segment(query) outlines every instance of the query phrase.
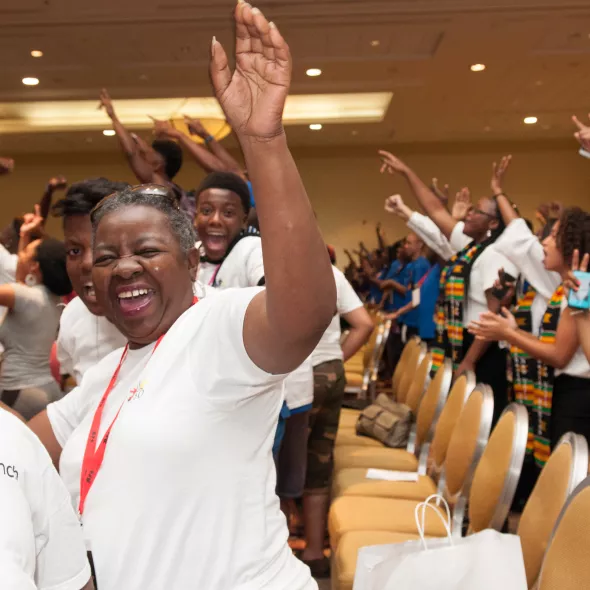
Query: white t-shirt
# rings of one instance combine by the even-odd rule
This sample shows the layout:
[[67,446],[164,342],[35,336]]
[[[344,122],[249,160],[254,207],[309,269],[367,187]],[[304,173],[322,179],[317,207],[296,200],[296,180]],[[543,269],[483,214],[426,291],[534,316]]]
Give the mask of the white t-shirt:
[[[10,254],[6,248],[0,243],[0,285],[14,283],[16,280],[16,270],[18,259],[17,254]],[[7,310],[5,306],[0,306],[0,324]],[[3,349],[2,344],[0,346],[0,353]]]
[[285,401],[289,410],[293,411],[313,403],[314,390],[313,367],[311,354],[297,369],[292,372],[285,378],[284,383]]
[[364,305],[342,272],[332,265],[335,279],[337,295],[337,312],[312,354],[312,362],[314,367],[322,363],[334,360],[343,360],[343,355],[340,343],[341,332],[340,325],[340,316],[348,313]]
[[206,262],[201,262],[199,266],[197,280],[203,285],[224,289],[236,287],[256,287],[264,276],[264,271],[261,238],[257,236],[247,236],[239,240],[221,264]]
[[[555,376],[558,376],[562,374],[566,374],[572,376],[586,378],[590,378],[590,364],[580,345],[579,346],[567,366],[563,369],[555,369]],[[568,306],[567,298],[564,296],[561,303],[561,312],[564,313]],[[590,381],[589,383],[589,390],[590,388]]]
[[[271,451],[283,397],[280,383],[284,377],[270,375],[258,368],[249,358],[243,343],[243,321],[249,303],[261,289],[230,289],[200,301],[177,320],[152,356],[153,345],[129,352],[121,368],[119,378],[105,406],[99,434],[99,440],[123,403],[119,417],[111,432],[101,468],[88,495],[83,518],[85,540],[93,555],[99,590],[149,590],[203,588],[210,590],[316,590],[308,568],[294,557],[287,544],[288,530],[275,493],[276,475]],[[116,350],[86,372],[80,386],[58,402],[47,407],[54,434],[63,448],[59,469],[76,507],[78,503],[81,463],[94,412],[122,355]]]
[[5,590],[79,590],[90,580],[90,569],[87,559],[80,524],[71,506],[68,492],[52,464],[50,457],[38,438],[16,417],[0,408],[0,589]]
[[125,346],[126,339],[113,324],[103,317],[93,315],[80,298],[76,296],[66,307],[61,316],[59,332],[57,343],[57,358],[60,364],[62,374],[69,374],[74,376],[76,383],[80,384],[84,374],[88,369],[96,364],[112,351]]
[[[464,314],[463,323],[466,328],[470,322],[478,320],[481,313],[488,311],[486,292],[494,286],[494,282],[498,279],[498,271],[503,268],[505,272],[515,277],[519,274],[516,266],[512,263],[495,248],[495,244],[491,244],[480,254],[472,265],[469,281],[469,289],[464,307]],[[463,233],[464,223],[459,221],[455,226],[451,234],[449,242],[456,253],[465,248],[473,239]]]
[[440,230],[436,224],[428,217],[417,212],[413,212],[410,217],[407,223],[408,228],[418,235],[423,240],[426,245],[444,260],[450,259],[456,252],[452,247],[449,241]]

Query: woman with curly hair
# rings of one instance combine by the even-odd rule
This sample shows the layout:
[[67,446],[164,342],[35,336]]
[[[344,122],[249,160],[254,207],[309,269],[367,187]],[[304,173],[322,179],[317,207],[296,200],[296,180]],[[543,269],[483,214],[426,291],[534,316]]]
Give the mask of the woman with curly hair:
[[[469,329],[479,338],[494,341],[505,341],[537,361],[532,380],[534,405],[536,417],[534,437],[535,459],[540,465],[548,458],[550,451],[566,432],[572,431],[590,438],[590,366],[581,347],[573,313],[568,306],[563,283],[568,277],[574,253],[577,249],[582,257],[590,252],[590,214],[576,206],[563,211],[548,237],[540,244],[524,224],[510,223],[505,238],[512,233],[520,236],[509,241],[514,261],[534,289],[543,296],[543,290],[553,282],[554,290],[548,298],[544,312],[538,314],[530,332],[520,327],[521,323],[504,307],[500,316],[485,312]],[[502,211],[507,210],[508,198],[503,193],[497,197]]]

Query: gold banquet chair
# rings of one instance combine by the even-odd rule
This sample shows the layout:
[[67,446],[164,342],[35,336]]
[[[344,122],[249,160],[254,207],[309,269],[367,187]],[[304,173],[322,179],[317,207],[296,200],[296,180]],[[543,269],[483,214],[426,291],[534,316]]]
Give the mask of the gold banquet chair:
[[378,339],[380,334],[382,335],[384,328],[384,324],[382,323],[372,330],[373,331],[363,350],[362,366],[358,368],[354,365],[354,361],[350,363],[345,363],[346,393],[355,393],[359,399],[367,393],[368,389],[370,372],[377,348]]
[[[464,406],[450,441],[444,468],[438,484],[438,490],[452,506],[464,495],[468,495],[475,469],[487,442],[491,427],[494,403],[493,393],[488,386],[480,384],[471,393]],[[410,500],[378,497],[348,496],[344,495],[335,499],[330,509],[328,520],[330,542],[333,550],[337,549],[342,536],[352,531],[384,531],[417,534],[413,510],[420,500]],[[440,519],[433,515],[432,519],[426,522],[425,533],[430,536],[445,536],[444,527]]]
[[[354,437],[361,438],[350,433],[343,433],[337,436],[338,443],[334,450],[334,468],[335,472],[347,467],[368,467],[416,471],[418,467],[416,440],[415,432],[410,437],[405,450],[382,446],[370,446],[366,444],[343,444],[343,437],[353,441]],[[432,353],[427,353],[422,360],[408,393],[407,404],[412,412],[416,414],[429,379],[429,375],[432,363]]]
[[421,342],[419,337],[415,336],[409,340],[404,347],[402,353],[393,373],[392,380],[392,389],[391,393],[395,396],[398,390],[403,375],[405,375],[410,363],[411,358],[413,357],[417,349],[420,348]]
[[402,373],[396,389],[393,392],[396,401],[400,403],[407,403],[407,398],[410,392],[411,387],[416,377],[416,373],[428,351],[426,343],[422,342],[418,342],[417,346],[413,346],[408,354],[407,361],[404,365]]
[[452,376],[452,366],[449,359],[439,370],[430,383],[419,410],[416,425],[418,442],[425,441],[421,446],[418,468],[418,482],[410,482],[375,480],[367,480],[367,468],[346,468],[335,473],[332,489],[332,497],[347,496],[360,496],[393,498],[413,500],[423,500],[435,493],[453,430],[458,420],[466,400],[475,387],[475,375],[471,372],[461,376],[455,383],[447,397],[447,392]]
[[562,510],[552,533],[547,550],[544,557],[536,590],[586,590],[590,584],[590,561],[588,557],[588,548],[590,544],[590,477],[586,477],[579,485],[570,497]]
[[528,586],[531,590],[535,587],[551,534],[561,511],[570,495],[586,476],[588,469],[588,445],[585,437],[570,432],[564,435],[555,448],[543,469],[522,513],[517,532],[521,541]]
[[[502,529],[514,496],[522,467],[528,435],[528,413],[524,407],[516,404],[510,404],[503,413],[493,432],[477,466],[469,496],[469,516],[472,520],[468,532],[478,532],[487,528]],[[406,532],[390,530],[390,541],[382,541],[388,537],[381,531],[368,530],[356,531],[354,535],[348,532],[342,536],[333,559],[334,568],[339,584],[332,587],[338,590],[351,589],[356,567],[356,556],[360,547],[386,543],[400,543],[417,538],[417,531]],[[453,515],[453,534],[461,537],[467,496],[461,496],[455,507]],[[441,536],[433,525],[431,530],[426,532],[431,536]],[[396,500],[388,500],[390,510]],[[384,511],[388,508],[384,505],[380,508]],[[418,503],[414,502],[411,512]],[[398,504],[396,512],[402,507]]]

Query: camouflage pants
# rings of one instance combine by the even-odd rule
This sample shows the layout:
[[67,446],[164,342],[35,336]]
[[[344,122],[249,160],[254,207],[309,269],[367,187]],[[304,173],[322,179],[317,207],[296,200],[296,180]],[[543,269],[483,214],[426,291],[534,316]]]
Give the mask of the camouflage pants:
[[305,492],[309,494],[323,494],[329,492],[333,468],[333,453],[335,441],[346,382],[343,363],[339,360],[333,360],[321,364],[314,367],[314,398],[309,420],[309,430]]

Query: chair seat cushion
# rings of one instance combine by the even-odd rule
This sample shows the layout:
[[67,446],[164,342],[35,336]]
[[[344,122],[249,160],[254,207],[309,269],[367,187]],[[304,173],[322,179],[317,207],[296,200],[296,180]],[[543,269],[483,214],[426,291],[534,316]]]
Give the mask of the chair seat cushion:
[[[332,550],[336,549],[342,536],[350,531],[369,530],[418,534],[415,517],[415,508],[419,502],[415,501],[373,497],[347,496],[340,496],[334,500],[329,512],[328,525]],[[433,510],[428,509],[425,516],[425,534],[432,537],[446,537],[446,532],[442,518],[446,522],[446,514],[441,510],[442,520]]]
[[356,568],[358,555],[358,551],[362,548],[367,546],[400,543],[419,539],[418,535],[385,531],[351,531],[343,535],[333,558],[333,567],[332,576],[336,581],[336,587],[339,590],[352,590]]
[[334,476],[332,491],[333,497],[346,496],[380,497],[421,501],[436,493],[436,486],[433,480],[427,476],[419,476],[418,482],[397,482],[366,479],[367,469],[363,468],[347,468],[337,472]]
[[339,446],[334,449],[334,466],[336,471],[346,468],[354,467],[369,468],[375,468],[406,471],[417,471],[418,465],[417,457],[403,449],[395,449],[382,446],[381,447],[367,446],[346,446]]
[[360,414],[360,410],[356,410],[348,408],[343,408],[341,411],[339,421],[339,428],[355,428]]
[[378,447],[383,448],[383,444],[379,441],[370,437],[357,435],[355,428],[339,428],[337,432],[335,443],[337,446],[340,445]]

